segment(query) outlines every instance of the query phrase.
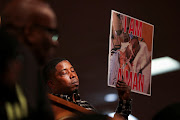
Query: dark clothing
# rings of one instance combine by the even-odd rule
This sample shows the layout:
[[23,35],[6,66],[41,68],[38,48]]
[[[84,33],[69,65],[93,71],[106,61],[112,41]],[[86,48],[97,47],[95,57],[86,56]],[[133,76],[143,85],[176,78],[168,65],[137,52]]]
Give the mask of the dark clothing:
[[28,101],[29,111],[29,113],[31,117],[31,119],[37,119],[37,117],[40,117],[41,119],[50,120],[54,120],[53,113],[50,106],[50,103],[46,94],[46,91],[45,86],[41,78],[40,66],[38,65],[36,60],[31,51],[27,48],[23,46],[20,46],[18,52],[20,53],[23,64],[23,68],[20,80],[19,82],[21,86]]
[[[12,61],[17,60],[22,64],[22,68],[20,71],[20,78],[18,75],[18,80],[15,80],[19,85],[22,90],[24,96],[27,101],[28,115],[28,120],[32,120],[42,118],[40,119],[49,120],[54,120],[53,112],[52,112],[51,108],[46,92],[45,85],[44,85],[42,80],[41,79],[40,67],[37,62],[31,50],[27,47],[19,43],[19,41],[13,36],[8,33],[5,29],[1,27],[0,32],[0,38],[1,42],[0,47],[0,80],[1,86],[5,82],[7,75],[4,74],[8,74],[7,69],[12,69],[7,67],[9,67],[9,61]],[[14,104],[15,103],[19,104],[19,100],[17,99],[18,97],[15,91],[15,85],[13,85],[14,89],[14,90],[10,91],[9,87],[5,85],[2,87],[5,89],[1,90],[5,94],[1,94],[0,102],[0,106],[5,106],[6,102],[10,101],[10,103]],[[0,112],[0,119],[6,120],[7,116],[7,112],[4,107],[3,108]],[[10,95],[12,99],[8,99],[7,95]],[[16,109],[17,110],[14,111],[22,113],[21,109],[20,111]],[[10,100],[13,100],[12,103]]]

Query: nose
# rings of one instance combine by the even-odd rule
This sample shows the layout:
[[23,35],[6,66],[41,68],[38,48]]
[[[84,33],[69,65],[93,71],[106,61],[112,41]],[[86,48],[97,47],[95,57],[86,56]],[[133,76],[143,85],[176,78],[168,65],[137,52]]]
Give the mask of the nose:
[[70,79],[75,78],[75,76],[76,76],[74,72],[70,72]]

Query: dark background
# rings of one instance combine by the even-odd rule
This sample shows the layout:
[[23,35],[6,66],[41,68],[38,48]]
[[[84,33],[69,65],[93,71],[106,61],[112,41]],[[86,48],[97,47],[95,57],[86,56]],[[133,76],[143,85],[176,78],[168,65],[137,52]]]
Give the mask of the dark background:
[[[112,103],[108,103],[104,101],[104,96],[108,93],[117,93],[115,89],[107,86],[107,75],[109,43],[110,21],[111,11],[112,9],[136,18],[154,25],[153,57],[153,59],[161,57],[168,56],[180,61],[179,43],[180,39],[180,24],[180,20],[179,13],[180,11],[178,1],[163,1],[163,2],[156,0],[146,1],[142,0],[136,1],[108,0],[110,1],[98,0],[94,1],[90,0],[87,1],[83,0],[74,1],[62,0],[50,0],[49,2],[57,15],[59,29],[61,37],[60,40],[60,45],[57,51],[57,56],[64,57],[70,60],[74,66],[78,74],[80,81],[80,93],[82,98],[90,102],[98,111],[103,112],[113,112],[117,105],[117,101]],[[153,115],[168,105],[176,102],[180,102],[180,94],[179,96],[180,88],[179,86],[180,82],[180,71],[176,71],[170,73],[154,76],[152,78],[152,95],[151,97],[134,93],[132,93],[133,105],[133,112],[132,114],[141,120],[151,120]],[[0,12],[6,4],[10,0],[0,0]]]

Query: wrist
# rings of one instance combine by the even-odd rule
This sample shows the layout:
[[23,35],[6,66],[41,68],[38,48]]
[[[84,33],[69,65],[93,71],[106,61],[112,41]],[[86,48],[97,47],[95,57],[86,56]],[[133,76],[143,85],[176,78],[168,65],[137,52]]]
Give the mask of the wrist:
[[125,118],[127,119],[129,115],[130,113],[131,115],[131,113],[132,99],[125,100],[121,99],[120,98],[118,106],[116,110],[116,114],[117,113],[121,115]]
[[127,93],[123,93],[123,95],[119,95],[119,100],[127,100],[131,99],[130,96],[130,92],[125,92]]

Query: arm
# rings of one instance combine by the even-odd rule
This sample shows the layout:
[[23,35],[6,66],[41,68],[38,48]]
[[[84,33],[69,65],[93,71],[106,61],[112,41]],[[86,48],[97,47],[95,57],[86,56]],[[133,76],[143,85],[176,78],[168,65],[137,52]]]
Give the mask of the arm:
[[114,118],[120,120],[127,120],[129,115],[131,112],[131,102],[132,100],[130,98],[131,89],[130,88],[124,81],[118,81],[116,87],[118,92],[119,98],[119,102],[118,106],[116,110],[116,114],[115,112]]

